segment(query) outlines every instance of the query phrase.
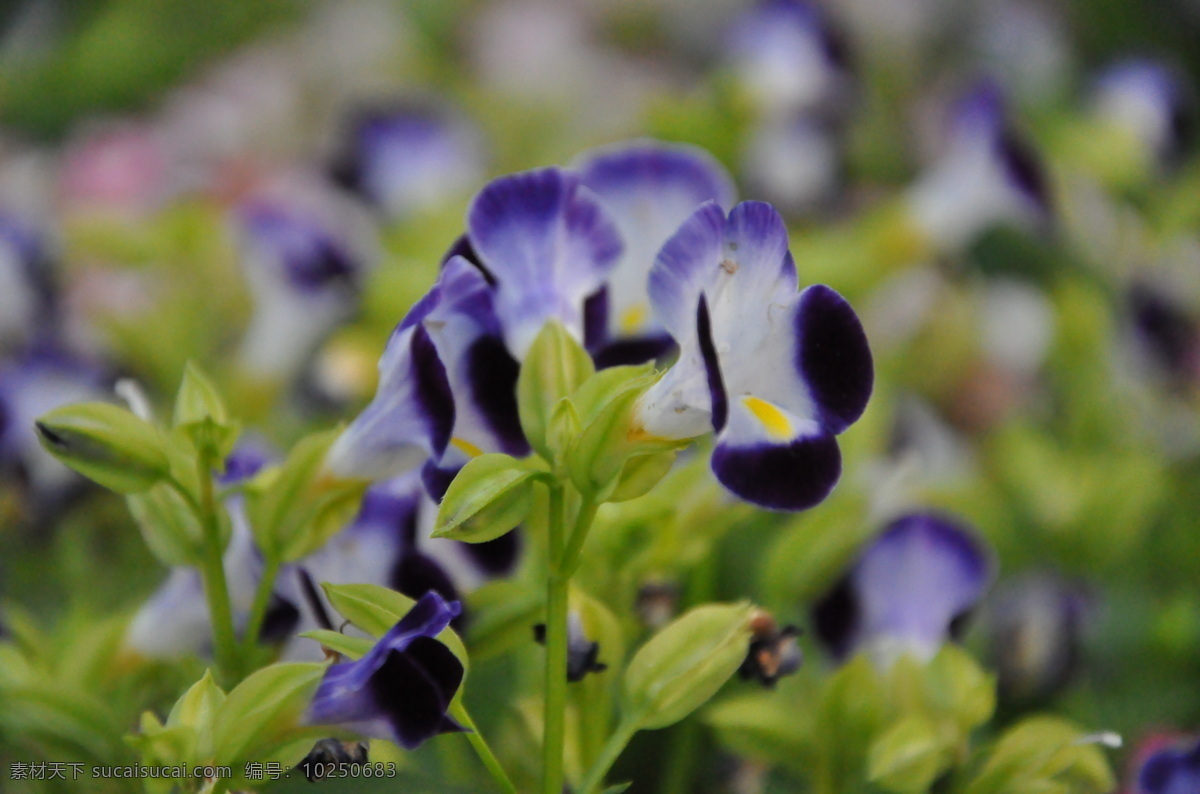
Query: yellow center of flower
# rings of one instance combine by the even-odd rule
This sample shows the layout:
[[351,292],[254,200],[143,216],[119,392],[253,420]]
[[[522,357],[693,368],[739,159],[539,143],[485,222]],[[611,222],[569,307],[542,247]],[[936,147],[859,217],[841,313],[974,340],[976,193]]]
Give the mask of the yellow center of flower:
[[752,396],[745,396],[741,400],[764,428],[769,436],[777,440],[783,440],[791,438],[794,434],[791,422],[781,409],[768,402]]
[[620,331],[626,334],[630,334],[639,330],[644,326],[648,317],[648,307],[643,303],[639,303],[625,309],[621,314],[618,323]]
[[483,454],[480,448],[466,440],[458,437],[452,437],[449,443],[472,458]]

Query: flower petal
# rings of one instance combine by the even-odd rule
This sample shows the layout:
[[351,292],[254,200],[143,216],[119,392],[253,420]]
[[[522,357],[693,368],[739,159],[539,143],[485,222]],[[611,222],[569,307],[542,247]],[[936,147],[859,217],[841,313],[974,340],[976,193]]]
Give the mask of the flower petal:
[[658,319],[671,335],[682,344],[695,334],[695,308],[712,274],[712,269],[720,263],[725,224],[725,213],[714,201],[699,206],[664,245],[651,269],[647,288],[652,307]]
[[862,640],[914,653],[921,658],[930,658],[947,639],[953,621],[971,609],[982,595],[990,578],[990,563],[983,546],[963,528],[949,519],[927,514],[915,514],[896,519],[860,558],[851,578],[862,610]]
[[497,283],[497,310],[510,351],[521,359],[546,320],[557,317],[581,340],[583,335],[583,301],[601,287],[623,249],[619,233],[597,198],[581,184],[578,176],[554,167],[516,174],[493,181],[473,200],[468,213],[468,229],[472,246]]
[[455,408],[445,368],[432,341],[422,325],[397,330],[390,340],[380,361],[380,384],[373,401],[338,438],[329,452],[329,464],[332,470],[344,476],[383,478],[401,474],[418,466],[430,455],[438,455],[446,448],[455,419]]
[[707,152],[697,147],[646,140],[639,140],[602,148],[586,155],[576,164],[585,184],[597,194],[611,214],[625,243],[624,253],[609,282],[609,297],[611,308],[611,334],[618,338],[652,332],[658,327],[646,304],[646,283],[650,269],[663,245],[703,202],[712,201],[723,207],[731,207],[735,193],[731,179],[722,166]]
[[801,292],[795,314],[795,327],[797,340],[796,366],[817,409],[817,419],[830,433],[839,434],[859,418],[865,409],[873,388],[874,374],[872,357],[864,330],[853,309],[838,293],[824,285],[814,285]]
[[767,401],[751,396],[745,396],[730,401],[728,424],[718,437],[711,463],[714,474],[723,485],[742,499],[769,509],[794,511],[810,508],[826,498],[840,477],[841,458],[836,439],[815,421],[801,418]]

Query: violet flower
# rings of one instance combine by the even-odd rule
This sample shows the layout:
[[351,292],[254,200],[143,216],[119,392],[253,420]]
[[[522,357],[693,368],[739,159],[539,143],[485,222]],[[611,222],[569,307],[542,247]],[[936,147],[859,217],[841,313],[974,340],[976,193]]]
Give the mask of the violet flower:
[[719,481],[740,498],[774,510],[802,510],[816,505],[828,495],[840,476],[841,459],[836,437],[862,415],[873,387],[873,360],[863,330],[851,306],[833,290],[820,284],[797,293],[797,275],[783,221],[769,204],[744,201],[727,216],[714,202],[701,206],[663,248],[651,272],[649,294],[657,316],[681,347],[679,359],[638,402],[635,432],[670,439],[686,439],[704,434],[711,427],[717,434],[711,465]]
[[325,673],[306,714],[306,722],[316,725],[342,725],[363,736],[394,741],[402,747],[413,749],[437,734],[466,730],[446,713],[464,677],[463,663],[436,637],[461,612],[459,602],[446,602],[438,593],[427,594],[359,660],[332,665]]
[[906,653],[925,661],[934,656],[964,616],[976,606],[991,577],[991,563],[983,544],[958,523],[946,517],[916,512],[896,519],[864,550],[848,574],[812,611],[817,635],[836,657],[843,658],[863,650],[885,667]]

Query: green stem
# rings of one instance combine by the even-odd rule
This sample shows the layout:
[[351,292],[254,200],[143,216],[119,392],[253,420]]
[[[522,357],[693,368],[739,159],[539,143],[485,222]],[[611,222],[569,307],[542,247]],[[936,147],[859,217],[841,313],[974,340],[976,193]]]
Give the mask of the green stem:
[[547,579],[546,649],[543,736],[543,765],[542,794],[561,794],[564,780],[565,713],[567,696],[567,635],[569,576],[563,576],[565,518],[563,484],[550,485],[548,534],[549,572]]
[[517,794],[517,789],[502,767],[485,740],[463,704],[459,701],[453,704],[450,709],[450,715],[468,730],[467,737],[473,749],[500,789],[507,794]]
[[603,784],[604,778],[639,728],[642,720],[642,714],[627,714],[618,725],[606,744],[599,758],[591,768],[579,789],[579,794],[594,794]]
[[562,570],[565,577],[569,580],[574,574],[578,568],[583,547],[599,506],[589,499],[585,498],[579,508],[571,534],[568,538],[563,558]]
[[214,651],[219,671],[228,684],[238,673],[237,668],[240,655],[234,631],[233,617],[224,565],[219,522],[213,488],[212,474],[209,456],[202,452],[198,458],[198,478],[200,487],[199,516],[204,533],[203,564],[201,568],[212,626],[214,642]]
[[268,558],[265,563],[262,574],[257,586],[250,613],[242,640],[242,652],[244,657],[248,658],[256,644],[264,622],[280,567],[279,561]]

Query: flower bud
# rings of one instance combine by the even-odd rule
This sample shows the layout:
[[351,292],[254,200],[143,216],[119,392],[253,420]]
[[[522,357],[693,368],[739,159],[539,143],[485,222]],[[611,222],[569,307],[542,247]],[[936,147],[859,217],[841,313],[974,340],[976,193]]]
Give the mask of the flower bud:
[[628,712],[643,714],[641,727],[645,729],[663,728],[681,720],[710,699],[741,666],[746,658],[752,634],[751,624],[755,610],[748,602],[734,604],[709,604],[692,609],[651,638],[634,656],[625,674],[624,693]]
[[168,475],[169,466],[160,434],[155,427],[122,408],[104,403],[82,403],[56,409],[44,415],[36,424],[42,446],[66,465],[110,490],[127,494],[144,492]]

